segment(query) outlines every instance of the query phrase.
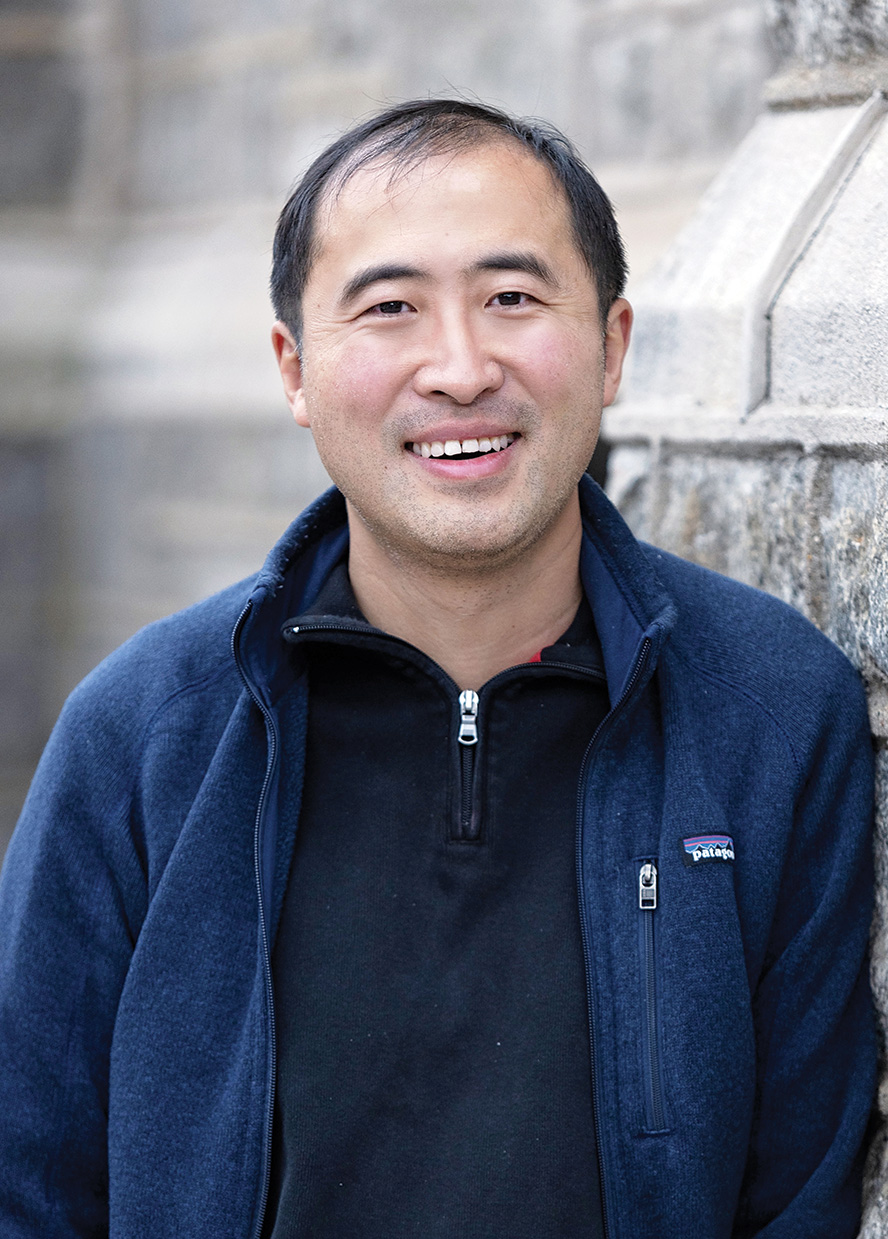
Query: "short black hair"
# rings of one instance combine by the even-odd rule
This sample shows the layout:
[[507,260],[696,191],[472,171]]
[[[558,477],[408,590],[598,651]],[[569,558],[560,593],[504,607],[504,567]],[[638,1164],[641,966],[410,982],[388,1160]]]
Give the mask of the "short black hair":
[[569,140],[552,125],[540,121],[514,118],[499,109],[458,99],[413,100],[389,108],[344,133],[314,160],[291,194],[280,215],[275,234],[270,292],[276,316],[287,326],[301,347],[302,301],[311,268],[317,254],[315,227],[319,203],[332,185],[341,188],[354,173],[372,163],[387,162],[396,170],[411,167],[428,157],[468,149],[505,137],[519,142],[546,166],[567,197],[576,244],[596,285],[602,321],[614,300],[624,291],[627,272],[625,253],[610,201]]

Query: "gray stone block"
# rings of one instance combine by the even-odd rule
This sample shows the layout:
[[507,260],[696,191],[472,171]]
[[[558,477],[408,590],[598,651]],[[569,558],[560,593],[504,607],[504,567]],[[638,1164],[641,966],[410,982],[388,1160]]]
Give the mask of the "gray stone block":
[[114,419],[166,416],[240,418],[254,413],[263,417],[285,407],[268,334],[273,317],[268,301],[267,284],[274,213],[260,208],[224,219],[198,217],[188,226],[173,227],[162,220],[141,230],[133,230],[107,257],[106,273],[80,332],[82,403],[87,416]]
[[66,570],[57,587],[52,612],[55,647],[60,653],[51,688],[56,706],[93,665],[144,624],[198,600],[258,570],[272,545],[306,504],[330,484],[306,432],[298,430],[283,408],[278,420],[166,420],[94,423],[69,435],[62,465],[67,491]]
[[195,42],[212,34],[215,28],[229,29],[232,20],[231,5],[222,0],[216,5],[216,15],[198,0],[136,0],[133,6],[134,46],[143,52],[166,50]]
[[888,181],[888,120],[882,120],[866,151],[841,188],[830,209],[780,293],[771,315],[771,400],[787,404],[888,406],[888,215],[884,209]]
[[662,447],[650,487],[648,534],[654,543],[709,568],[774,594],[800,609],[805,609],[807,566],[804,549],[806,538],[807,466],[800,453],[786,452],[767,457],[701,453],[692,448]]
[[0,57],[0,116],[4,117],[0,131],[0,206],[46,205],[62,201],[69,191],[80,154],[82,123],[81,98],[72,79],[71,65],[65,58],[55,55]]
[[804,63],[818,65],[888,51],[888,12],[882,0],[765,0],[776,41],[784,55],[796,57]]
[[[520,113],[547,116],[564,125],[567,121],[574,67],[571,59],[576,18],[576,1],[558,5],[541,5],[531,0],[515,0],[505,11],[479,0],[461,0],[448,6],[426,1],[412,9],[409,22],[404,23],[404,6],[396,0],[387,0],[385,22],[377,28],[377,38],[385,39],[377,54],[393,53],[392,84],[399,97],[424,96],[430,93],[453,93],[453,89],[475,95]],[[371,12],[364,8],[364,21],[375,25]]]
[[845,651],[862,672],[869,691],[871,721],[876,734],[888,738],[888,463],[883,459],[826,459],[819,466],[811,511],[812,523],[809,552],[811,564],[808,603],[814,621]]
[[876,91],[888,88],[888,54],[847,61],[832,61],[815,67],[792,61],[766,82],[763,94],[764,100],[772,109],[840,106],[851,103],[862,103]]
[[71,5],[71,0],[14,0],[14,5],[10,3],[6,7],[14,10],[16,14],[63,15],[70,11]]
[[726,151],[743,136],[758,114],[760,86],[774,65],[759,4],[746,1],[719,8],[705,6],[692,10],[662,6],[644,19],[631,7],[590,11],[581,29],[579,57],[583,105],[571,118],[571,130],[596,159],[626,158],[663,160],[691,154],[698,157]]
[[798,221],[833,162],[833,152],[857,122],[857,108],[763,115],[705,194],[696,215],[637,294],[637,332],[627,377],[628,401],[679,399],[717,407],[746,408],[763,362],[765,311],[791,258]]
[[44,687],[47,665],[51,660],[46,623],[46,593],[57,568],[57,547],[51,536],[56,506],[52,488],[55,444],[47,439],[21,437],[14,439],[0,439],[0,595],[3,599],[2,624],[0,628],[0,770],[35,760],[46,738],[48,721]]
[[133,153],[133,169],[130,193],[134,202],[148,208],[176,205],[188,205],[243,196],[245,188],[238,164],[243,142],[237,110],[236,83],[230,81],[221,88],[214,83],[179,81],[146,90],[138,116]]
[[650,479],[652,468],[652,451],[649,445],[624,444],[612,449],[607,457],[607,491],[637,536],[648,541],[652,540],[650,505]]

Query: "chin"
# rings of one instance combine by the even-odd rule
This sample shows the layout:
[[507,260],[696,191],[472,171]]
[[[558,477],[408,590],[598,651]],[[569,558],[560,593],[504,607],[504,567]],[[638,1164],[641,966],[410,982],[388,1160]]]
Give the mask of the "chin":
[[505,517],[485,526],[466,527],[464,523],[443,521],[430,528],[415,531],[411,539],[399,539],[395,548],[401,557],[422,564],[427,568],[443,573],[488,572],[509,566],[529,550],[545,533],[549,523],[545,522],[530,526]]

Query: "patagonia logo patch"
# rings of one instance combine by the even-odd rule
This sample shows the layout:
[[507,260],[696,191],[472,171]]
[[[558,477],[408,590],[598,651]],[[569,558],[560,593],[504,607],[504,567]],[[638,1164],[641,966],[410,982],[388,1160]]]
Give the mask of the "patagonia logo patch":
[[685,864],[691,866],[709,862],[724,861],[733,862],[735,858],[733,838],[725,835],[708,834],[686,838],[681,841],[682,857]]

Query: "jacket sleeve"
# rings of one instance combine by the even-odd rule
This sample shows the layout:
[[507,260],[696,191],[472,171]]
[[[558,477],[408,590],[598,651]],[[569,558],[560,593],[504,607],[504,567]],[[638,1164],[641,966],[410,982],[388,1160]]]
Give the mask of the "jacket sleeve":
[[791,843],[784,859],[779,901],[764,967],[753,998],[757,1045],[757,1098],[747,1169],[735,1233],[736,1239],[847,1239],[857,1234],[865,1137],[875,1086],[876,1042],[868,973],[868,939],[872,909],[872,748],[862,687],[850,668],[843,667],[819,705],[820,722],[801,762],[801,785]]
[[1,1239],[67,1239],[108,1235],[107,1140],[109,1054],[116,1011],[144,904],[145,883],[138,848],[129,824],[129,772],[118,734],[89,700],[97,695],[82,686],[67,705],[47,747],[7,854],[0,885],[0,1231]]

